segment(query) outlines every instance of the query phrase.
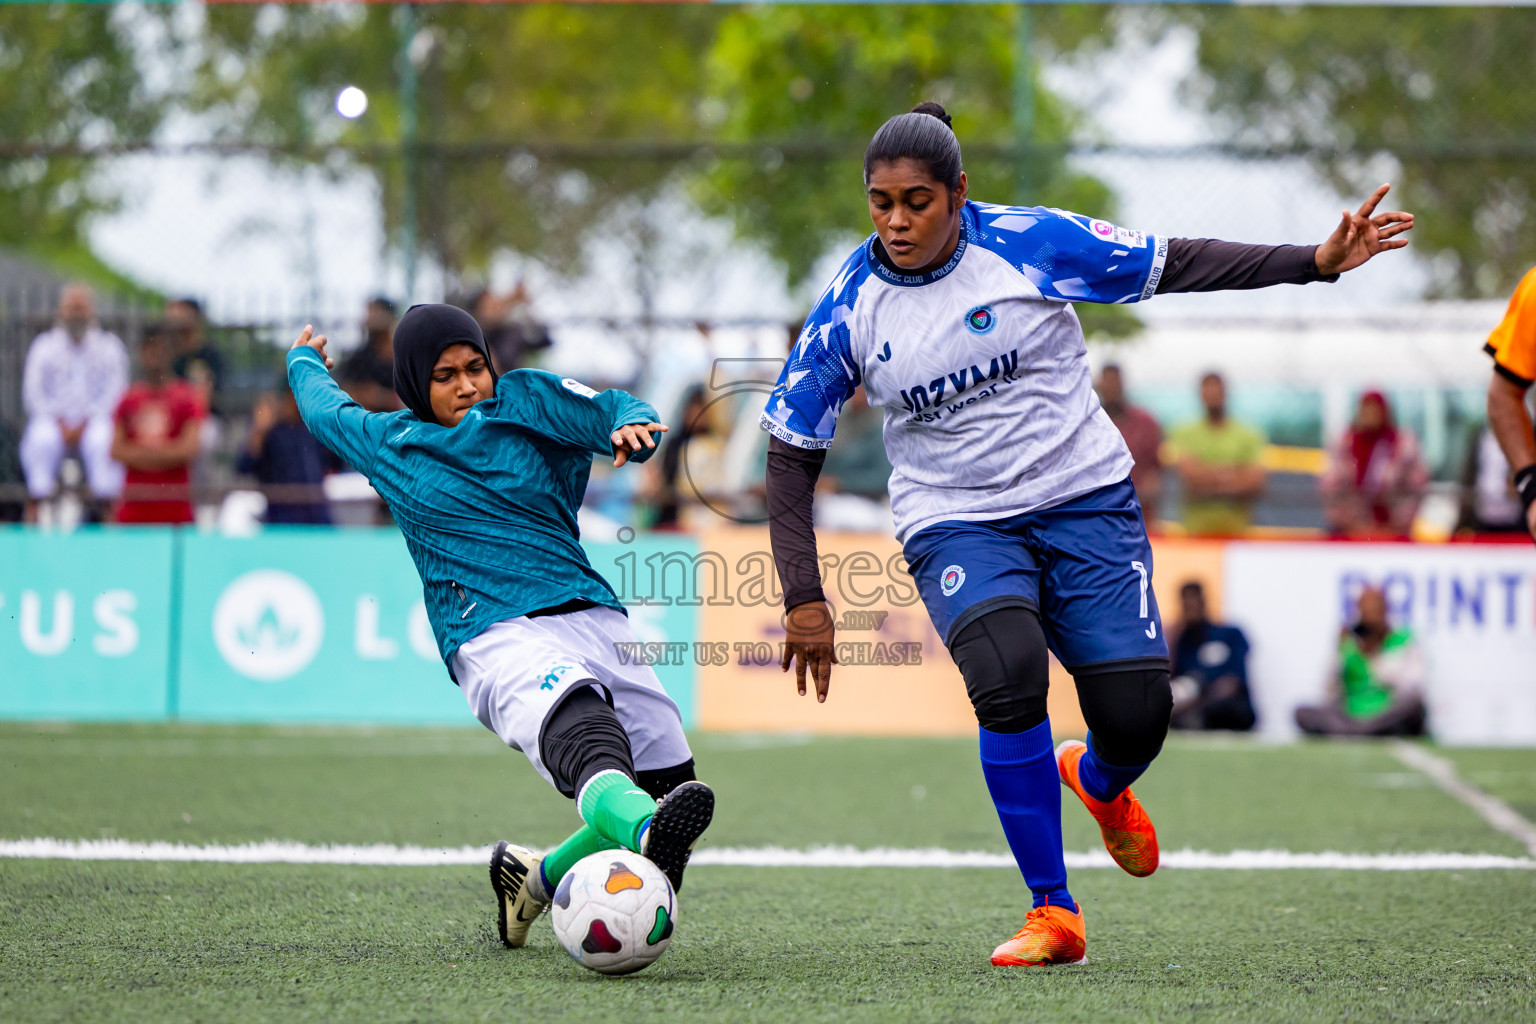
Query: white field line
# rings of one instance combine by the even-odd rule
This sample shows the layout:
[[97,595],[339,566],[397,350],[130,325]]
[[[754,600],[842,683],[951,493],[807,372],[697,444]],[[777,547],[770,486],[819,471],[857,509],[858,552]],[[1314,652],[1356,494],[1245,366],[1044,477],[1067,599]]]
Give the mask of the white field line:
[[[488,859],[489,847],[432,848],[388,845],[313,845],[278,841],[233,845],[195,846],[163,842],[138,843],[125,840],[70,840],[37,838],[0,841],[0,858],[105,861],[145,861],[316,864],[394,866],[481,865]],[[1409,871],[1432,870],[1536,869],[1536,859],[1461,853],[1299,853],[1282,850],[1215,852],[1187,850],[1163,852],[1160,866],[1171,869],[1230,870],[1311,869]],[[876,868],[1016,868],[1011,855],[992,852],[889,848],[859,849],[842,845],[807,849],[714,847],[699,849],[691,864],[761,867]],[[1107,852],[1066,853],[1067,867],[1075,869],[1114,867]]]
[[1424,773],[1443,791],[1470,807],[1492,827],[1521,843],[1532,856],[1536,858],[1536,826],[1502,801],[1474,787],[1459,776],[1453,763],[1430,752],[1420,745],[1400,741],[1393,744],[1393,752],[1401,762]]

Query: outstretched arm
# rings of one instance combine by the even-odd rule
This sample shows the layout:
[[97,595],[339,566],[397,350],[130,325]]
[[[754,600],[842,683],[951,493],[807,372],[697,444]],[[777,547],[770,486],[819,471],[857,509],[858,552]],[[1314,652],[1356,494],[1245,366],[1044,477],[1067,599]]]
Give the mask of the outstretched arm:
[[615,466],[648,460],[657,446],[652,436],[670,429],[658,422],[655,408],[622,390],[612,389],[599,393],[575,380],[541,370],[523,369],[506,373],[498,384],[499,415],[508,418],[521,426],[564,447],[584,452],[612,454]]
[[1412,228],[1413,215],[1402,212],[1374,212],[1391,186],[1383,185],[1353,214],[1346,212],[1330,239],[1316,246],[1258,245],[1208,239],[1168,238],[1166,262],[1156,288],[1158,294],[1205,291],[1254,289],[1285,283],[1299,284],[1336,280],[1339,274],[1359,266],[1378,253],[1407,245],[1407,239],[1397,237]]
[[834,648],[834,626],[821,583],[820,565],[813,523],[813,495],[825,458],[825,449],[807,450],[770,436],[766,482],[771,548],[785,595],[786,642],[781,658],[781,670],[786,671],[794,664],[798,693],[805,696],[807,669],[812,675],[819,703],[826,701],[832,665],[836,663]]
[[315,336],[312,324],[306,326],[290,350],[287,359],[289,381],[303,421],[314,437],[354,468],[365,474],[371,473],[376,454],[384,439],[386,414],[369,414],[345,393],[328,374],[334,363],[324,350],[328,339],[323,335]]

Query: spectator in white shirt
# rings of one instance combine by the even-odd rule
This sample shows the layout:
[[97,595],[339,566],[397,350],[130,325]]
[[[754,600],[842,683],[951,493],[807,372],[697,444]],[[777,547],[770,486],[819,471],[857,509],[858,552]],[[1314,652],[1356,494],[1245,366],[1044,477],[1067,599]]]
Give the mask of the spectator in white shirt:
[[61,463],[70,450],[77,451],[84,466],[87,482],[99,508],[93,509],[93,520],[107,503],[122,491],[123,468],[111,459],[114,409],[129,383],[129,356],[120,339],[96,325],[93,293],[86,284],[71,281],[60,293],[58,325],[34,338],[26,358],[23,377],[23,402],[28,421],[19,448],[30,498],[28,519],[36,518],[36,503],[53,496]]

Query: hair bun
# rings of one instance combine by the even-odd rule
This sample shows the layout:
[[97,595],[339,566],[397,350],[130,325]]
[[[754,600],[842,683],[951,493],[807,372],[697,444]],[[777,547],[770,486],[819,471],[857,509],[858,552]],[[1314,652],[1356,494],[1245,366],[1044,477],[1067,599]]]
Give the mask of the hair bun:
[[941,104],[933,101],[925,101],[912,108],[911,113],[927,114],[940,120],[948,127],[953,129],[952,118]]

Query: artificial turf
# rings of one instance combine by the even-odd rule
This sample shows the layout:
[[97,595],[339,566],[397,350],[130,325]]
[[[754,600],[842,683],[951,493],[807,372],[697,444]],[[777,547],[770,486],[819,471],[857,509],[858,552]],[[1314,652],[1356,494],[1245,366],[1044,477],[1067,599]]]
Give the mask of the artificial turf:
[[[1536,1018],[1536,871],[1164,871],[1140,881],[1111,870],[1073,871],[1071,883],[1089,921],[1089,963],[1075,968],[997,971],[986,965],[989,949],[1019,927],[1026,896],[1014,871],[739,868],[701,866],[689,872],[673,949],[650,970],[623,980],[590,975],[564,956],[542,921],[523,952],[499,946],[484,869],[0,860],[0,1019],[21,1021],[738,1020],[1528,1020]],[[571,810],[516,757],[474,730],[364,732],[241,728],[0,725],[0,837],[119,838],[229,844],[273,837],[307,842],[477,844],[502,836],[553,843],[575,822]],[[1174,741],[1139,790],[1158,822],[1165,849],[1524,852],[1375,744],[1265,745]],[[701,769],[721,794],[713,845],[805,847],[831,843],[1003,851],[970,742],[931,740],[796,740],[702,736],[695,743]],[[1536,751],[1448,752],[1467,777],[1518,804],[1536,773]],[[1097,831],[1069,797],[1064,807],[1068,849],[1093,849]]]

